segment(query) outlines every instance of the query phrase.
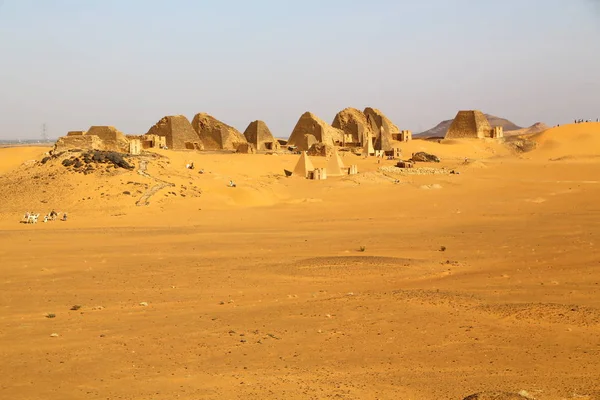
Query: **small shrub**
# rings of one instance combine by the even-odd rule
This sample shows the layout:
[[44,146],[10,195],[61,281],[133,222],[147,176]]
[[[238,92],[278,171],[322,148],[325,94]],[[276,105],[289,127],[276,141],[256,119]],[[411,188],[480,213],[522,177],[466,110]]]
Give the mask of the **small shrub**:
[[70,309],[70,310],[75,311],[79,310],[79,308],[80,310],[82,306],[80,305],[73,305]]
[[62,161],[62,165],[66,167],[68,167],[72,165],[73,165],[73,160],[69,159],[66,159]]
[[442,252],[444,252],[448,249],[444,246],[441,246],[440,251]]
[[53,313],[48,313],[47,315],[46,313],[46,318],[47,318],[51,319],[56,317],[57,316]]
[[366,250],[366,246],[360,246],[359,251],[361,252],[365,252]]

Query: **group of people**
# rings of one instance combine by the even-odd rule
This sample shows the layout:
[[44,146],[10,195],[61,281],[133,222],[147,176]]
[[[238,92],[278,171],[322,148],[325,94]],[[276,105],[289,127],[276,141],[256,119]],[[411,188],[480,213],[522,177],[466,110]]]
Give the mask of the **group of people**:
[[[26,212],[25,214],[22,222],[28,224],[33,223],[37,223],[40,214],[35,214],[32,212]],[[54,220],[58,219],[59,213],[58,213],[54,210],[53,209],[50,213],[44,216],[43,222],[56,221]],[[63,221],[67,221],[67,213],[63,212],[62,218],[59,220]]]
[[[584,120],[585,119],[575,119],[574,122],[576,124],[583,123],[587,123],[594,122],[590,119]],[[600,118],[598,118],[597,117],[596,122],[600,122]]]

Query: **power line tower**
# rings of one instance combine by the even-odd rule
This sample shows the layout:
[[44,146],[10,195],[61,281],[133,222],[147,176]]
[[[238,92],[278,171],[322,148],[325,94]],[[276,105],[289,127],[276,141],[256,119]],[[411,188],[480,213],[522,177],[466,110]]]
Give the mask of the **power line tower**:
[[42,126],[42,140],[45,142],[49,141],[48,140],[47,130],[47,126],[45,122]]

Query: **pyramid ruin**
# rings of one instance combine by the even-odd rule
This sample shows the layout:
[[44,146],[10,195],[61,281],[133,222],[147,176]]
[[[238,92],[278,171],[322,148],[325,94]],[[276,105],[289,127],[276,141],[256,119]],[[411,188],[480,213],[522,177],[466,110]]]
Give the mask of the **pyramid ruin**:
[[344,173],[344,169],[346,169],[342,160],[337,150],[334,150],[333,155],[329,158],[328,163],[326,167],[327,173],[330,176],[340,176],[348,174]]
[[293,171],[293,176],[300,176],[305,178],[309,177],[310,173],[315,169],[310,159],[305,151],[303,151]]
[[254,146],[257,151],[272,151],[279,150],[280,146],[278,141],[274,138],[271,132],[265,122],[258,120],[250,123],[244,132],[244,136],[248,142]]
[[378,109],[367,107],[364,112],[368,122],[371,126],[373,133],[374,142],[373,145],[375,150],[392,151],[393,149],[392,143],[393,135],[397,135],[401,130],[394,124]]
[[239,145],[247,142],[246,138],[236,129],[220,121],[208,114],[204,113],[200,113],[195,115],[192,121],[192,127],[195,130],[201,141],[205,150],[231,150],[236,151]]
[[299,150],[304,151],[309,150],[311,146],[308,146],[310,138],[305,138],[305,135],[312,135],[317,141],[326,145],[342,145],[344,134],[342,130],[334,128],[310,112],[306,112],[301,116],[288,140],[288,146],[296,146]]
[[196,133],[192,127],[188,119],[182,115],[177,115],[175,116],[165,116],[159,121],[147,132],[146,136],[154,136],[165,137],[166,145],[168,148],[176,150],[191,149],[202,149],[201,143]]
[[466,111],[459,111],[449,128],[445,136],[446,139],[473,138],[481,138],[492,137],[492,128],[488,120],[482,112],[477,110],[470,110]]
[[361,111],[355,108],[346,108],[338,113],[335,117],[332,123],[332,127],[342,130],[344,134],[343,139],[343,145],[349,147],[359,147],[363,145],[364,139],[367,134],[373,135],[372,125],[368,122],[365,114]]
[[112,126],[93,126],[87,131],[74,131],[68,132],[66,136],[60,137],[55,144],[54,151],[59,152],[71,149],[92,150],[98,150],[113,151],[123,153],[130,153],[130,144],[128,138],[119,130]]

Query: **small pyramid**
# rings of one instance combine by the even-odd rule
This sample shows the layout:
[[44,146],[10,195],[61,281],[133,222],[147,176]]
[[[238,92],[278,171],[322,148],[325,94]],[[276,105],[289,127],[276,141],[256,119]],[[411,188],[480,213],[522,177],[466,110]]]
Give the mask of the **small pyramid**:
[[301,155],[299,160],[294,169],[293,174],[299,176],[303,176],[301,177],[308,178],[309,172],[314,170],[314,167],[305,150]]
[[342,160],[337,150],[334,150],[334,154],[330,158],[326,168],[328,176],[340,176],[345,175],[343,171],[345,168]]

